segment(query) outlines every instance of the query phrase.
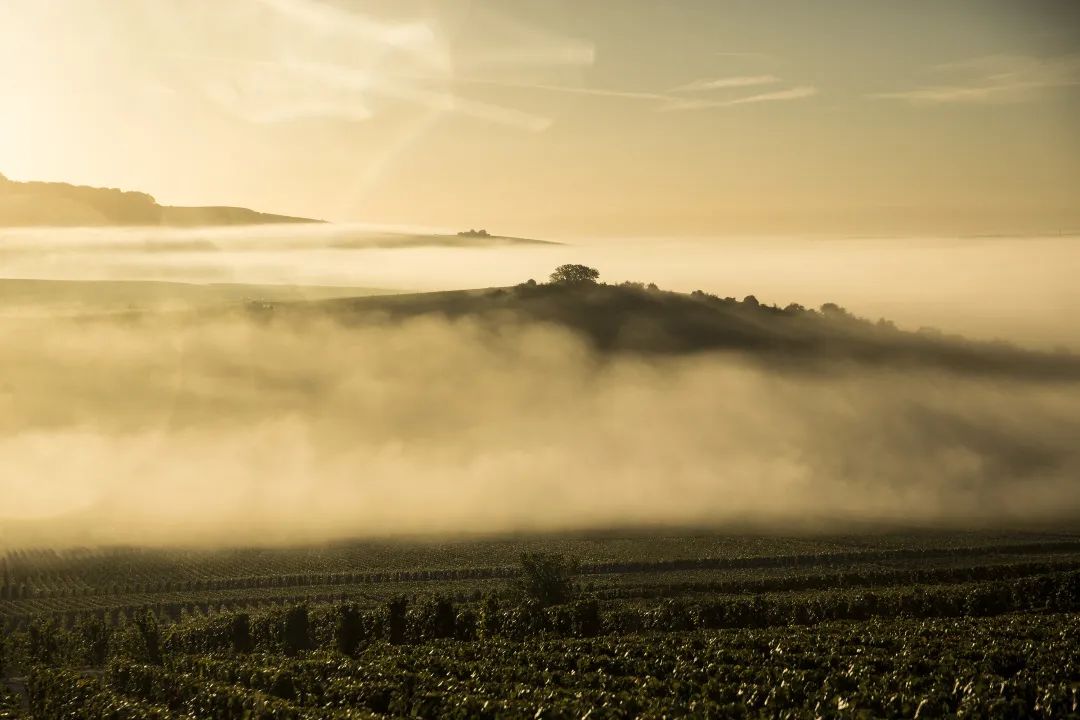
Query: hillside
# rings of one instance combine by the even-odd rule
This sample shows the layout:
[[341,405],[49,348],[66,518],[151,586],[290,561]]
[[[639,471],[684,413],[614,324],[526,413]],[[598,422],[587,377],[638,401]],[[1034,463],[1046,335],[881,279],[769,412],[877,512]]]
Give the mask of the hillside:
[[145,193],[50,182],[15,182],[0,174],[0,227],[44,227],[57,226],[80,227],[107,226],[174,226],[181,227],[223,225],[249,225],[283,223],[309,223],[322,221],[257,212],[246,208],[228,207],[177,207],[160,205],[151,195]]
[[524,284],[512,288],[408,294],[330,300],[280,308],[287,314],[328,313],[346,323],[361,323],[433,315],[454,319],[469,318],[492,323],[511,321],[553,324],[575,331],[601,352],[626,352],[656,355],[728,351],[748,354],[767,361],[811,370],[843,362],[908,368],[922,366],[968,373],[1010,375],[1034,378],[1080,379],[1080,355],[1031,351],[1003,342],[974,341],[926,328],[916,332],[900,330],[886,320],[867,322],[830,303],[819,311],[792,304],[785,308],[763,305],[751,297],[740,301],[699,292],[687,294],[645,288],[637,284],[611,285],[585,283],[580,285]]

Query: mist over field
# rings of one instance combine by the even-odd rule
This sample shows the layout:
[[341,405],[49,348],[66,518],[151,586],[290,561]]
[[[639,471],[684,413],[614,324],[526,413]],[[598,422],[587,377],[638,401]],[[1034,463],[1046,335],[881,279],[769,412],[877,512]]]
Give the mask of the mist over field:
[[581,337],[551,324],[427,317],[347,326],[320,315],[271,320],[237,312],[72,319],[7,317],[0,326],[0,493],[0,543],[10,546],[115,543],[278,543],[379,535],[576,529],[619,525],[754,523],[785,528],[876,521],[967,526],[1069,520],[1079,517],[1080,381],[983,376],[903,365],[850,363],[781,370],[732,353],[658,357],[597,353]]

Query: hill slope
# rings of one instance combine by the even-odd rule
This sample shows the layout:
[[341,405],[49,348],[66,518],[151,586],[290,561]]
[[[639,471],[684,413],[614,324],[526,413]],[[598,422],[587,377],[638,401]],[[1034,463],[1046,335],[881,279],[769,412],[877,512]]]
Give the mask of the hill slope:
[[1074,354],[1034,352],[1001,342],[979,342],[931,331],[907,332],[886,321],[872,323],[831,305],[818,312],[795,305],[783,308],[761,305],[751,298],[742,302],[698,292],[690,295],[630,286],[592,285],[571,286],[542,284],[493,289],[340,299],[282,308],[288,313],[326,312],[345,322],[356,323],[432,315],[492,322],[535,322],[559,325],[578,333],[600,352],[631,352],[645,354],[681,354],[720,351],[740,352],[773,362],[813,369],[838,362],[904,367],[921,366],[973,373],[1013,375],[1033,378],[1080,379],[1080,357]]

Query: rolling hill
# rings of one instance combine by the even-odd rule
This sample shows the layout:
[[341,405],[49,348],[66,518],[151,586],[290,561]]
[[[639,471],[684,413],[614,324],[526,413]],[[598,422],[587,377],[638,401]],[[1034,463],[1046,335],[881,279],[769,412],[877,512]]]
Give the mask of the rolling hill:
[[425,316],[475,320],[482,323],[529,322],[560,326],[578,334],[600,353],[628,352],[651,356],[731,351],[790,367],[812,370],[850,363],[909,369],[923,367],[967,373],[1013,376],[1035,379],[1080,380],[1080,355],[1064,352],[1037,352],[999,341],[975,341],[925,328],[915,332],[902,330],[885,320],[870,322],[830,303],[817,311],[794,304],[784,308],[759,304],[752,296],[741,301],[703,293],[683,294],[629,284],[611,285],[585,283],[580,285],[524,284],[509,288],[343,298],[280,306],[281,314],[292,317],[326,313],[345,323],[387,322]]
[[15,182],[0,174],[0,227],[44,227],[57,226],[80,227],[111,226],[165,226],[178,227],[323,222],[318,220],[263,213],[241,207],[191,207],[163,206],[146,193],[51,182]]

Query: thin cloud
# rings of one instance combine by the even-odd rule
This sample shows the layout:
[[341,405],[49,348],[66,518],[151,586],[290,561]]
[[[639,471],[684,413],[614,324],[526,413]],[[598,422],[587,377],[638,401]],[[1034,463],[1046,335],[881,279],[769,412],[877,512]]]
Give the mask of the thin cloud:
[[657,101],[666,100],[671,97],[665,94],[642,91],[631,91],[563,85],[557,85],[471,78],[457,78],[456,82],[461,84],[476,85],[547,92],[590,96],[599,97]]
[[798,86],[786,90],[764,93],[741,98],[730,101],[727,105],[735,105],[765,102],[790,100],[806,98],[818,94],[818,89],[814,86]]
[[547,47],[501,48],[471,51],[458,63],[459,67],[473,68],[496,67],[503,68],[508,66],[517,67],[588,67],[595,63],[596,52],[593,46],[581,43],[566,43]]
[[[483,41],[459,43],[448,37],[447,42],[453,46],[453,69],[471,77],[478,70],[489,70],[498,73],[514,68],[528,69],[534,72],[550,68],[587,67],[594,65],[596,58],[596,47],[593,41],[578,37],[572,37],[507,11],[503,3],[486,3],[483,8],[474,8],[468,12],[470,32]],[[534,81],[545,82],[534,74]]]
[[780,78],[773,75],[758,75],[756,76],[743,76],[707,79],[701,79],[673,88],[671,92],[696,92],[720,89],[748,87],[770,84],[780,82]]
[[305,64],[293,66],[308,72],[311,78],[325,85],[347,90],[353,90],[418,105],[434,111],[452,112],[478,119],[540,133],[551,125],[551,119],[504,106],[474,101],[443,90],[431,90],[387,79],[357,76],[346,68],[328,65]]
[[308,0],[257,0],[257,3],[271,10],[280,17],[302,26],[305,30],[323,38],[341,37],[408,51],[412,61],[422,61],[431,68],[445,67],[446,61],[434,29],[428,23],[420,22],[390,24],[373,19],[363,14],[325,3]]
[[[431,20],[388,22],[345,4],[313,0],[231,0],[226,11],[212,0],[172,0],[136,16],[154,42],[155,68],[164,87],[192,87],[228,113],[252,123],[278,123],[309,119],[360,122],[375,117],[391,107],[410,106],[419,111],[418,118],[447,113],[533,132],[543,131],[552,119],[522,109],[469,99],[452,92],[456,74],[467,61],[495,72],[527,71],[534,74],[548,68],[591,65],[596,54],[591,43],[507,23],[484,49],[452,55],[446,28]],[[204,19],[211,16],[217,21],[206,26]]]
[[714,55],[720,57],[743,58],[750,58],[771,60],[775,60],[776,56],[768,53],[754,52],[715,52]]
[[1047,90],[1080,85],[1080,54],[1054,58],[1043,58],[1024,56],[997,55],[976,58],[939,65],[933,68],[934,73],[966,76],[952,82],[927,85],[907,90],[874,93],[867,96],[876,99],[897,100],[916,105],[955,104],[982,104],[1028,102],[1037,99]]
[[[538,84],[476,79],[458,79],[461,83],[597,97],[647,101],[659,103],[657,109],[661,111],[674,111],[717,108],[753,103],[799,99],[816,95],[819,90],[813,86],[796,86],[787,89],[724,100],[689,98],[684,95],[643,91],[632,91],[572,86]],[[709,89],[749,87],[781,81],[771,76],[738,77],[707,82],[713,83]],[[683,92],[691,92],[688,86],[684,86]],[[721,86],[720,81],[731,81]]]
[[815,86],[795,86],[785,90],[763,93],[726,100],[704,100],[679,98],[661,109],[665,111],[679,111],[726,107],[749,104],[768,102],[786,101],[806,98],[817,95],[819,91]]
[[[663,112],[727,107],[743,104],[799,99],[817,94],[817,88],[812,86],[797,86],[740,97],[717,99],[715,91],[746,89],[782,83],[784,79],[772,74],[763,74],[702,78],[662,91],[638,90],[558,84],[488,76],[466,73],[452,77],[450,86],[462,89],[469,86],[507,89],[643,102],[652,105],[654,110]],[[533,130],[542,130],[548,126],[549,119],[526,115],[517,116],[504,107],[492,113],[492,106],[470,107],[469,101],[461,99],[459,108],[476,117],[482,117],[506,124],[514,124]],[[419,99],[424,93],[416,94],[416,85],[441,84],[444,79],[427,73],[406,73],[397,75],[401,79],[409,81],[410,99]],[[590,46],[580,45],[560,59],[568,64],[590,64],[594,59]],[[760,53],[715,53],[719,55],[735,57],[771,57]],[[426,104],[440,107],[443,103],[427,100]],[[395,88],[395,94],[401,97],[401,88]],[[512,55],[516,61],[522,59]]]
[[1015,100],[1015,87],[949,86],[928,86],[906,91],[875,93],[868,96],[875,99],[898,100],[905,101],[911,104],[990,103],[988,102]]

